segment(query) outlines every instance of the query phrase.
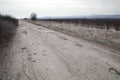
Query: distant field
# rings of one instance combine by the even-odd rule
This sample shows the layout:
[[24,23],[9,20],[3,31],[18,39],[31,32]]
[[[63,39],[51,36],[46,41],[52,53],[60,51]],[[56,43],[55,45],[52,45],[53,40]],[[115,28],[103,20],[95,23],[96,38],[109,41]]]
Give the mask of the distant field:
[[43,20],[33,21],[29,21],[29,22],[39,25],[43,26],[47,28],[67,34],[71,35],[78,38],[83,38],[87,40],[102,44],[110,47],[114,49],[120,50],[120,20],[118,19],[54,19],[52,20]]
[[76,26],[80,24],[85,27],[92,27],[90,28],[94,27],[100,29],[108,29],[106,30],[115,29],[116,31],[120,31],[120,19],[44,19],[41,21],[52,21],[62,23],[62,22],[67,23],[72,23],[76,25]]

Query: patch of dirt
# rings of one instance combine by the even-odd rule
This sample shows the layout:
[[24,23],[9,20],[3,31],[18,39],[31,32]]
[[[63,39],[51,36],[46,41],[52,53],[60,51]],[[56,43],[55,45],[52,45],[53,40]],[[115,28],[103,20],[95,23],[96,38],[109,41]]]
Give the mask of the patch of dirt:
[[36,55],[36,53],[32,53],[35,55]]
[[80,47],[84,47],[80,44],[76,44],[76,46]]
[[32,58],[30,57],[28,57],[27,60],[32,60]]
[[59,38],[61,38],[63,40],[68,40],[68,39],[62,36],[59,36]]
[[46,56],[46,54],[43,54],[43,56]]
[[27,49],[27,47],[22,47],[21,50],[23,50]]
[[44,30],[43,28],[39,28],[37,29]]
[[22,33],[27,34],[27,31],[22,31]]
[[43,52],[46,52],[48,50],[43,50]]
[[33,60],[33,62],[36,62],[36,60]]

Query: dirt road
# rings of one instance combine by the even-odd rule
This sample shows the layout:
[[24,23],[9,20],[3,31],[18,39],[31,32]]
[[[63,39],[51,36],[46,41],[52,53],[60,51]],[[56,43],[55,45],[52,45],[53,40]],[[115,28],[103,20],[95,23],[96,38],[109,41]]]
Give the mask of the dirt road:
[[110,51],[105,48],[88,42],[81,39],[81,40],[52,30],[48,29],[45,28],[41,26],[37,26],[30,23],[24,21],[20,21],[19,23],[20,25],[17,30],[17,33],[13,41],[10,46],[8,46],[0,53],[4,53],[1,57],[2,60],[4,55],[4,59],[2,63],[1,61],[0,72],[0,80],[120,80],[120,56],[115,53]]

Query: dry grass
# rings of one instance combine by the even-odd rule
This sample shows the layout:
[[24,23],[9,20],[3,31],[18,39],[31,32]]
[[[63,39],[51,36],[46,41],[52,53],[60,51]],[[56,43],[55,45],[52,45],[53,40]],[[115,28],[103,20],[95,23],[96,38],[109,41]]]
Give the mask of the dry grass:
[[8,16],[0,15],[0,43],[4,43],[9,42],[9,41],[13,36],[15,32],[18,25],[18,20],[10,16]]

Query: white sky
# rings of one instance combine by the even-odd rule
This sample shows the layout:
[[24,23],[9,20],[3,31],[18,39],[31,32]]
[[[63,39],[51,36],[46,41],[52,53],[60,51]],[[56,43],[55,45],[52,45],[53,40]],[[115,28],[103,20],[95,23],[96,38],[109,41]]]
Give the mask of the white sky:
[[29,17],[32,12],[35,12],[39,17],[43,16],[41,17],[48,16],[73,16],[88,15],[92,15],[96,14],[94,15],[109,14],[107,15],[114,14],[120,14],[120,0],[0,0],[0,13],[5,14],[9,14],[19,18],[22,17]]

